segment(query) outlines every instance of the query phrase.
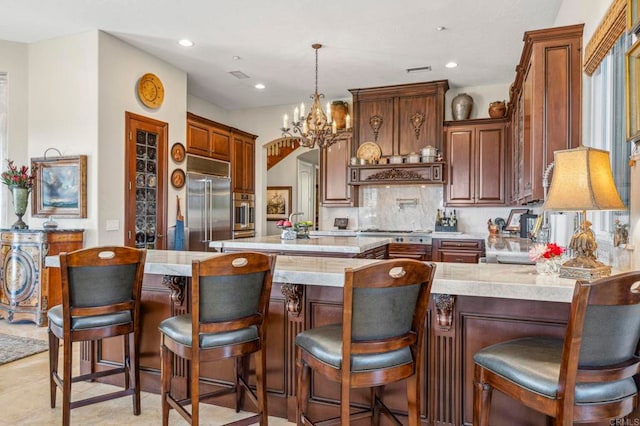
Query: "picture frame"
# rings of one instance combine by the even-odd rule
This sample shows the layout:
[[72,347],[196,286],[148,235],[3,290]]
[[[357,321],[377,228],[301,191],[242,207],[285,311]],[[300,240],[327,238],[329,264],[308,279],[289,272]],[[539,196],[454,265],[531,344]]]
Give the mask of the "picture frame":
[[87,218],[87,155],[78,156],[70,156],[50,158],[31,158],[31,168],[36,167],[36,179],[32,194],[32,217],[44,217]]
[[640,140],[640,39],[629,50],[626,54],[626,85],[625,89],[626,99],[626,138],[628,142],[635,142]]
[[529,209],[511,209],[508,219],[504,228],[504,230],[512,232],[516,232],[520,231],[520,216],[529,212]]
[[288,218],[291,213],[292,197],[292,186],[267,186],[266,203],[266,215],[268,221],[285,220]]

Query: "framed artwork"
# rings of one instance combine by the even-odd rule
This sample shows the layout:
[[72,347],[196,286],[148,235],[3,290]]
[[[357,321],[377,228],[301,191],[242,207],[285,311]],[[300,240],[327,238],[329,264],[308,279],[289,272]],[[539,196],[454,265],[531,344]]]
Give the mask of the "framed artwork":
[[508,231],[512,231],[516,232],[520,230],[520,216],[529,212],[529,209],[511,209],[508,219],[504,228],[504,230]]
[[637,41],[626,54],[626,102],[627,106],[626,111],[627,136],[627,141],[632,142],[637,142],[640,138],[640,41]]
[[49,158],[31,158],[31,166],[36,168],[36,181],[32,193],[32,217],[46,217],[50,216],[72,218],[87,218],[86,168],[87,162],[87,155],[75,156]]
[[292,186],[267,186],[266,203],[266,213],[268,221],[281,220],[286,220],[291,213],[292,195]]
[[640,25],[640,7],[639,0],[627,0],[627,30],[630,32],[637,32],[638,28]]

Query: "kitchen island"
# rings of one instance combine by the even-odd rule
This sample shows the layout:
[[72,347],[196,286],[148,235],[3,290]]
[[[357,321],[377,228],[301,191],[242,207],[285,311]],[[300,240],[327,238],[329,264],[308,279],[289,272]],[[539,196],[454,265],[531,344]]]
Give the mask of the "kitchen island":
[[387,245],[391,242],[391,238],[379,237],[339,236],[313,236],[289,240],[281,239],[279,235],[269,235],[271,236],[247,238],[232,240],[214,241],[210,243],[210,248],[223,252],[229,252],[247,250],[251,250],[269,253],[292,255],[309,255],[327,257],[349,257],[373,259],[385,259],[387,254]]
[[[534,266],[520,265],[437,263],[431,301],[425,325],[427,329],[424,388],[422,404],[423,424],[451,425],[472,424],[473,354],[483,347],[512,338],[529,335],[564,336],[574,284],[572,280],[536,274]],[[295,421],[296,386],[295,381],[294,339],[297,333],[309,328],[341,321],[344,268],[364,265],[377,261],[368,259],[332,258],[312,256],[278,256],[276,264],[267,325],[267,381],[269,414]],[[191,260],[220,255],[216,253],[163,251],[149,250],[146,263],[142,305],[141,363],[142,387],[145,391],[160,392],[160,371],[158,323],[168,317],[185,313],[189,311]],[[545,425],[544,417],[496,393],[492,407],[492,425]],[[81,348],[81,372],[104,369],[120,357],[121,340],[108,339],[93,347],[86,345]],[[339,399],[339,386],[320,377],[314,377],[310,407],[318,415],[335,415]],[[202,372],[211,387],[231,381],[232,364],[227,362],[209,364]],[[407,411],[403,382],[385,387],[387,405],[399,412]],[[182,360],[175,360],[174,388],[182,396],[186,396],[190,372],[188,364]],[[354,395],[354,403],[367,404],[370,392],[363,390]],[[56,257],[48,257],[47,265],[56,266]],[[230,398],[216,403],[233,406]],[[253,375],[249,374],[249,382],[253,384]],[[119,383],[105,378],[106,383]]]

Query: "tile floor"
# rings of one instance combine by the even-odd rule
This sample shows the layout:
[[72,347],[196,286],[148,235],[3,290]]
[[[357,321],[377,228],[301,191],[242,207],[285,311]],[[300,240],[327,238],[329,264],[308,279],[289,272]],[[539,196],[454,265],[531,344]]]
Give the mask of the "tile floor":
[[[59,425],[61,421],[61,391],[58,392],[58,400],[56,409],[50,409],[48,373],[48,353],[45,352],[0,366],[0,391],[1,423],[7,425]],[[140,416],[133,416],[131,396],[75,409],[71,411],[71,425],[162,425],[159,395],[143,392],[141,400],[142,412]],[[242,413],[236,414],[234,410],[201,404],[201,425],[217,425],[246,416]],[[31,323],[10,324],[0,319],[0,333],[46,340],[47,336],[46,327],[37,327]],[[105,384],[80,382],[74,384],[72,390],[74,396],[99,394],[102,390],[111,386]],[[170,419],[170,425],[181,425],[188,424],[172,409]],[[294,425],[281,418],[270,417],[269,424],[273,426]]]

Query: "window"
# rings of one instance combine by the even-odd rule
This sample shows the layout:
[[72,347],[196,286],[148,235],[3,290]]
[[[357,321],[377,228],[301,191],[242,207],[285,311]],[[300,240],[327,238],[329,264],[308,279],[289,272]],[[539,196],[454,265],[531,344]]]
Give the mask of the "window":
[[[592,76],[589,82],[589,87],[591,94],[591,111],[587,117],[589,125],[584,140],[584,144],[592,147],[606,150],[610,152],[611,165],[618,191],[625,205],[629,206],[630,188],[630,171],[627,164],[632,145],[626,142],[625,105],[625,53],[629,45],[629,37],[624,33],[617,41]],[[622,223],[628,223],[628,211],[622,212],[594,212],[590,214],[593,224],[593,229],[599,239],[605,239],[610,240],[613,234],[615,220],[619,218]]]

